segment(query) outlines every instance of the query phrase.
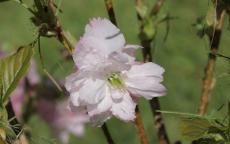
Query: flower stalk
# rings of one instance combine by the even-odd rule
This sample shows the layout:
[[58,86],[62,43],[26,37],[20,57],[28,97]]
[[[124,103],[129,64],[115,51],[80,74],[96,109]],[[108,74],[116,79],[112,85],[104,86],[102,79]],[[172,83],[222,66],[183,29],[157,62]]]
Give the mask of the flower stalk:
[[102,127],[101,127],[104,134],[107,140],[108,144],[115,144],[112,138],[111,134],[108,129],[106,124],[103,124]]
[[144,126],[142,121],[138,106],[137,106],[135,111],[135,115],[136,117],[134,122],[136,127],[138,130],[138,134],[141,141],[141,144],[148,144],[149,143],[146,135],[145,132]]
[[213,30],[212,34],[209,34],[210,47],[210,51],[208,57],[208,61],[205,67],[204,72],[205,73],[204,76],[203,80],[202,89],[200,100],[200,104],[199,107],[198,112],[200,115],[204,115],[207,111],[208,106],[210,97],[214,87],[214,71],[216,62],[217,54],[219,47],[221,36],[223,25],[224,25],[225,9],[223,6],[223,4],[218,0],[214,0],[216,1],[213,1],[216,6],[215,7],[215,22],[212,27],[213,29]]
[[[157,97],[150,100],[150,104],[154,118],[155,124],[156,130],[157,128],[157,133],[159,141],[160,144],[168,144],[170,143],[169,140],[165,126],[163,121],[162,114],[158,111],[161,109],[159,100]],[[153,47],[151,45],[154,40],[154,38],[145,38],[141,36],[145,35],[144,29],[145,25],[145,18],[142,16],[137,11],[137,17],[139,22],[140,36],[141,44],[143,47],[143,54],[144,62],[149,62],[153,61],[152,51]],[[160,10],[164,3],[164,0],[157,0],[151,11],[150,16],[151,17],[156,16]],[[136,0],[136,7],[141,9],[142,7],[143,9],[143,0]]]
[[[136,106],[135,115],[136,117],[134,123],[138,131],[138,135],[140,139],[141,143],[142,144],[147,144],[149,143],[148,140],[147,136],[144,129],[144,125],[142,120],[141,117],[139,110],[138,105]],[[107,12],[112,23],[117,26],[117,23],[114,11],[113,6],[112,0],[105,0],[105,4],[106,6]]]
[[105,3],[106,7],[109,17],[109,18],[113,24],[117,26],[117,20],[116,22],[115,12],[114,12],[112,0],[105,0]]

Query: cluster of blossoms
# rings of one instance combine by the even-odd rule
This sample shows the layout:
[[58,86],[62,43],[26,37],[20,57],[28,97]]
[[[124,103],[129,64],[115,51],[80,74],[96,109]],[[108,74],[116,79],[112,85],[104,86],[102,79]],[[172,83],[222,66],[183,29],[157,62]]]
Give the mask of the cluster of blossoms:
[[124,36],[117,27],[112,24],[109,20],[100,18],[93,18],[85,29],[85,33],[78,43],[73,53],[73,59],[78,69],[78,71],[67,77],[65,85],[70,94],[70,107],[72,111],[76,111],[76,109],[81,109],[88,115],[92,123],[100,126],[104,122],[113,116],[114,116],[124,121],[133,121],[135,118],[135,109],[138,97],[143,97],[149,100],[155,97],[164,96],[166,89],[162,84],[164,69],[160,66],[151,62],[145,63],[139,63],[135,61],[135,50],[141,46],[135,45],[127,45]]

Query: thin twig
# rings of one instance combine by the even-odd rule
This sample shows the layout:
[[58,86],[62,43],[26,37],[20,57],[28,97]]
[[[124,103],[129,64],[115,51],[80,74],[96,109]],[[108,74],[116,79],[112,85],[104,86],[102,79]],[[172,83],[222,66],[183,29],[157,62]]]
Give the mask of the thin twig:
[[138,106],[137,105],[135,112],[136,112],[135,115],[136,117],[134,122],[136,127],[138,130],[138,135],[141,141],[141,144],[148,144],[149,143],[147,137],[145,133],[144,125],[142,121]]
[[[145,132],[143,123],[141,117],[140,113],[138,109],[138,105],[136,108],[136,114],[135,112],[136,117],[135,119],[135,123],[134,123],[138,131],[139,136],[141,143],[142,144],[148,144],[147,136]],[[107,12],[112,23],[117,26],[117,23],[113,7],[112,0],[105,0],[105,4],[106,6]]]
[[110,133],[108,129],[106,124],[103,124],[102,127],[101,127],[104,134],[107,140],[108,144],[114,144],[114,142]]
[[214,76],[214,70],[216,61],[217,53],[218,52],[221,35],[224,22],[225,10],[220,3],[221,2],[217,0],[217,1],[213,3],[216,3],[216,22],[213,26],[213,34],[211,35],[209,35],[210,47],[210,52],[208,57],[208,61],[204,71],[205,74],[204,75],[202,89],[201,95],[199,108],[198,112],[200,115],[204,115],[207,111],[207,109],[209,101],[214,85],[214,80],[213,82]]
[[65,34],[62,28],[60,21],[57,16],[56,14],[58,10],[55,6],[54,0],[49,0],[49,4],[48,4],[53,14],[54,17],[55,15],[56,19],[56,25],[55,29],[57,36],[58,41],[60,42],[66,47],[70,54],[72,54],[72,52],[74,48],[74,47],[68,39]]
[[[13,109],[12,103],[10,100],[9,102],[6,106],[7,111],[8,115],[8,119],[10,120],[10,125],[19,125],[19,128],[21,131],[22,127],[19,122],[17,118],[16,117],[15,113]],[[17,129],[13,129],[16,135],[18,135],[20,131]]]
[[168,144],[170,143],[169,140],[166,129],[164,124],[163,119],[161,112],[157,111],[161,109],[160,107],[160,103],[158,98],[156,97],[157,98],[153,98],[150,102],[151,107],[153,115],[154,115],[155,124],[156,130],[157,128],[157,133],[159,141],[159,144]]
[[[150,102],[151,107],[154,118],[155,124],[156,130],[157,128],[157,133],[159,141],[159,144],[168,144],[170,143],[167,134],[161,113],[159,112],[160,108],[160,104],[158,98],[153,98]],[[144,62],[150,62],[153,60],[152,53],[152,49],[151,45],[153,41],[153,39],[148,39],[140,38],[141,40],[141,44],[144,48],[143,47],[143,52]],[[153,16],[157,15],[160,10],[161,6],[162,7],[164,0],[158,0],[155,5],[154,5],[150,15]],[[140,24],[140,35],[142,35],[144,26],[144,20],[137,12],[137,17]],[[143,0],[136,0],[136,7],[142,7],[143,5]]]
[[109,17],[111,21],[114,25],[117,25],[115,14],[114,12],[112,0],[104,0],[105,2],[106,7]]
[[166,0],[157,0],[151,11],[150,16],[152,16],[157,15],[163,5],[165,1]]

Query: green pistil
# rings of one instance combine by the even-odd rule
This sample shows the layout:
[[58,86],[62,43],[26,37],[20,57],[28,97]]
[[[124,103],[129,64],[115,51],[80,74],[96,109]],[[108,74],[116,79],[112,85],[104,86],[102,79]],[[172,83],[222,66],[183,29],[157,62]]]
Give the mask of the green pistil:
[[123,82],[122,78],[121,78],[119,73],[112,73],[110,76],[109,74],[107,79],[110,84],[115,87],[123,87]]

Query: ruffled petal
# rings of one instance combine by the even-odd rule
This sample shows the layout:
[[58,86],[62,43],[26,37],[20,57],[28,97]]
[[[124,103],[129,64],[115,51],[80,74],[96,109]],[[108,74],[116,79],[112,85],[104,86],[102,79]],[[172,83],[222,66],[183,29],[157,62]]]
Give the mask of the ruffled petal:
[[162,75],[164,71],[164,69],[160,67],[160,66],[153,63],[146,63],[144,64],[131,66],[133,67],[127,72],[125,72],[123,76],[125,80],[125,84],[127,88],[133,96],[137,96],[138,97],[142,96],[147,99],[151,99],[154,97],[162,96],[165,95],[166,91],[166,88],[159,82],[163,81],[163,77]]
[[96,115],[95,115],[90,118],[91,123],[95,126],[98,126],[99,127],[103,125],[104,123],[105,122],[109,119],[111,118],[112,114],[110,111],[107,111],[100,114]]
[[70,99],[71,103],[75,106],[79,106],[80,105],[79,98],[79,90],[83,85],[84,81],[87,80],[86,78],[81,76],[81,73],[77,72],[75,73],[74,73],[67,77],[65,81],[65,86],[68,91],[69,91],[70,95]]
[[95,116],[93,115],[98,115],[105,112],[110,110],[112,106],[113,101],[112,103],[111,93],[108,86],[106,84],[106,91],[105,95],[106,94],[103,100],[99,103],[95,105],[87,105],[87,110],[90,117]]
[[76,106],[80,106],[79,99],[79,92],[77,91],[75,92],[70,93],[70,100],[72,104],[72,105]]
[[98,104],[106,95],[106,82],[103,80],[102,79],[98,79],[88,78],[84,83],[82,87],[79,90],[79,99],[80,103],[85,105],[90,104]]
[[109,21],[110,20],[99,18],[93,18],[90,22],[86,27],[84,37],[92,36],[99,39],[105,44],[106,44],[108,52],[110,53],[115,51],[120,50],[124,47],[125,43],[125,39],[123,35],[118,28]]
[[134,102],[128,92],[129,91],[123,91],[122,93],[124,94],[125,92],[125,95],[123,95],[123,99],[120,101],[114,101],[114,103],[112,107],[112,114],[118,118],[122,120],[127,122],[129,121],[133,121],[135,118],[135,111],[136,103],[134,103]]
[[123,52],[129,55],[130,56],[135,57],[135,51],[139,48],[144,48],[142,46],[136,45],[132,45],[128,44],[130,45],[126,45],[122,51]]
[[99,64],[104,63],[108,55],[107,49],[108,49],[103,43],[103,41],[100,41],[100,40],[93,37],[83,37],[78,43],[74,51],[73,55],[73,59],[75,63],[80,70],[83,69],[92,69],[96,68]]
[[110,88],[111,96],[114,101],[121,101],[123,98],[124,97],[127,95],[127,91],[122,89],[112,88]]
[[149,63],[146,63],[138,65],[133,65],[131,69],[127,72],[127,75],[130,77],[143,77],[143,76],[145,77],[152,76],[156,77],[163,78],[162,75],[163,74],[165,70],[160,66],[151,62],[147,62]]

